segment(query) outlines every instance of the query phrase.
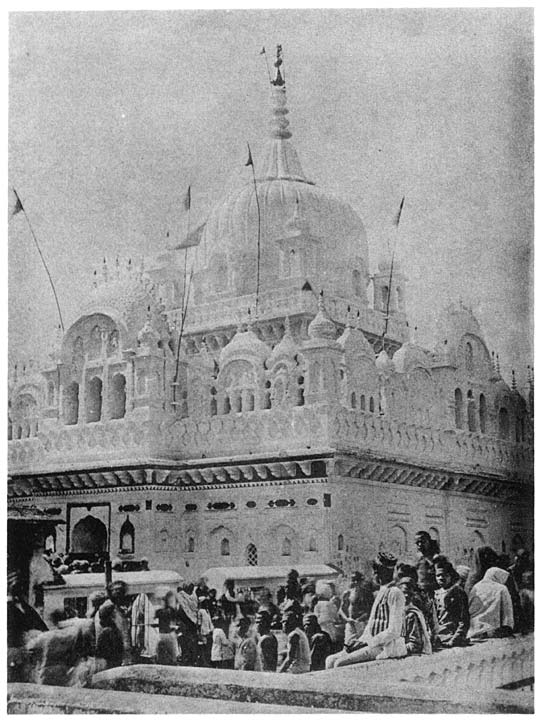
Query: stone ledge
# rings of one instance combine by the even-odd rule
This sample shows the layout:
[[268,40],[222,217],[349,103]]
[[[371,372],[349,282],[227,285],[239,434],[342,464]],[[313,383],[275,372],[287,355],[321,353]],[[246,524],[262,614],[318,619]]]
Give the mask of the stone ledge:
[[159,696],[140,693],[45,686],[22,684],[8,684],[7,714],[185,714],[254,714],[318,712],[307,708],[288,707],[256,703],[245,703],[223,700],[173,696]]
[[132,691],[160,695],[175,695],[250,703],[255,702],[283,706],[298,706],[298,711],[303,712],[305,708],[362,712],[411,713],[533,713],[533,694],[496,690],[489,692],[459,692],[459,688],[447,688],[409,683],[394,683],[370,681],[357,684],[354,673],[337,671],[291,675],[197,668],[135,665],[117,668],[97,674],[93,681],[93,687],[108,690]]

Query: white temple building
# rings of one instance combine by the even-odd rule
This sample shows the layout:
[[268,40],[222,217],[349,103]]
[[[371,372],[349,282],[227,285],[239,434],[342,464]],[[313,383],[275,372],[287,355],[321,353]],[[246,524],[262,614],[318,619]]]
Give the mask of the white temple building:
[[504,382],[475,317],[462,303],[450,304],[442,314],[432,348],[420,347],[410,335],[406,313],[407,281],[399,265],[383,257],[376,274],[370,277],[368,246],[362,220],[350,206],[307,179],[291,140],[284,82],[278,65],[272,90],[272,122],[266,158],[255,177],[221,201],[189,239],[198,246],[167,250],[136,269],[129,260],[102,266],[76,320],[41,364],[12,367],[9,382],[9,504],[13,507],[36,506],[62,521],[49,541],[64,553],[147,558],[152,569],[172,569],[193,580],[211,566],[333,564],[346,571],[366,568],[379,548],[411,558],[416,530],[428,529],[452,560],[467,562],[476,546],[488,543],[501,553],[533,542],[533,391],[528,399]]

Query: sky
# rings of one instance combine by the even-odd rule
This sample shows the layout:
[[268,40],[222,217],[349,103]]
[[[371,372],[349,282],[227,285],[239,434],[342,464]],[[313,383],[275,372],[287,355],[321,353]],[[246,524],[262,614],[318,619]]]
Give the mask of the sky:
[[[437,315],[446,302],[461,298],[478,316],[489,349],[499,353],[505,378],[514,367],[522,383],[533,355],[533,9],[492,9],[202,11],[11,13],[9,65],[9,181],[20,194],[55,283],[66,326],[73,322],[91,287],[93,271],[105,256],[137,259],[165,248],[165,232],[182,232],[182,200],[188,184],[192,184],[192,223],[203,221],[226,191],[245,178],[246,142],[251,144],[256,165],[268,133],[269,111],[268,79],[261,48],[283,44],[292,137],[306,175],[320,186],[348,201],[360,215],[367,231],[372,272],[382,254],[396,239],[396,253],[408,279],[407,302],[410,327],[418,326],[417,340],[432,348]],[[9,357],[38,357],[47,349],[58,321],[52,292],[24,216],[20,213],[9,222]],[[407,196],[398,234],[391,225],[403,194]]]

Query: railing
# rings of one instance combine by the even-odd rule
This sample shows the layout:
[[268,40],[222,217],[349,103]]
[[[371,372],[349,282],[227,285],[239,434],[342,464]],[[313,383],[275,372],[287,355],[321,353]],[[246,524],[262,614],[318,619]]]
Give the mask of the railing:
[[398,422],[367,412],[326,405],[254,411],[194,419],[175,419],[165,413],[157,412],[151,416],[138,417],[133,415],[121,420],[70,426],[52,424],[40,431],[36,437],[8,442],[8,466],[11,473],[40,472],[129,459],[193,459],[266,453],[282,454],[312,450],[326,451],[332,448],[346,452],[366,453],[410,463],[439,464],[449,470],[466,471],[476,474],[485,472],[527,480],[533,473],[533,451],[530,445],[511,443],[491,437],[461,431],[437,429]]

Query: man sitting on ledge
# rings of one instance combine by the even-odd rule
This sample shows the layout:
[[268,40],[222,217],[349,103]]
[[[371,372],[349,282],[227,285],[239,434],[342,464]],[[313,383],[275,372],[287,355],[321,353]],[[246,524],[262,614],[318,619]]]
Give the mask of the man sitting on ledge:
[[402,629],[405,613],[405,597],[401,590],[392,584],[394,568],[397,561],[396,557],[389,553],[380,552],[373,564],[374,579],[380,587],[372,608],[366,627],[360,638],[354,640],[340,652],[328,657],[326,663],[326,669],[334,668],[379,659],[404,657],[407,653],[404,639],[402,635]]

